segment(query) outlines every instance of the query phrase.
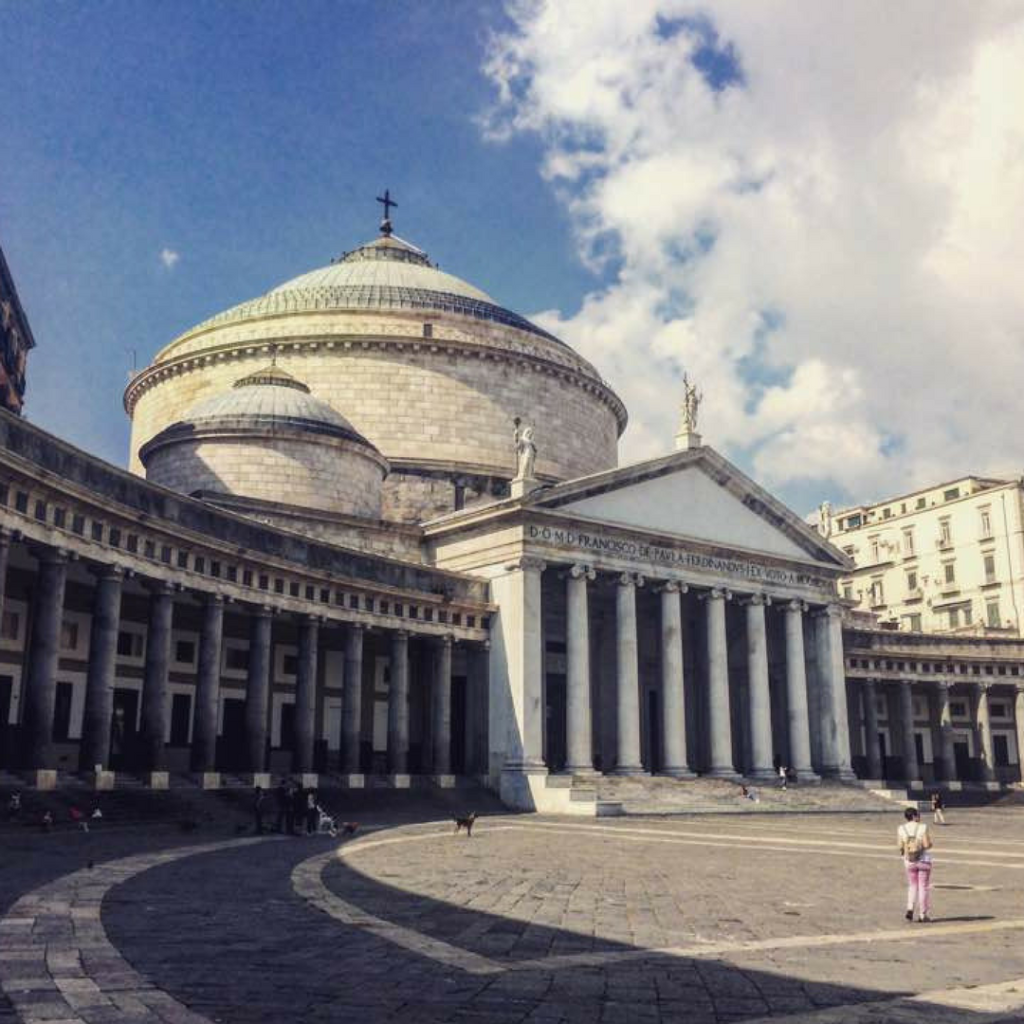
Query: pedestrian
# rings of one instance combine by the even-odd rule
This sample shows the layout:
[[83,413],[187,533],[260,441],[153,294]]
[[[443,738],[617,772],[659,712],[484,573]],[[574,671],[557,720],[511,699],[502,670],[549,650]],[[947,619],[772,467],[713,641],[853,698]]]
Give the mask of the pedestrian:
[[261,786],[257,785],[254,787],[253,802],[254,828],[256,834],[262,835],[264,831],[263,826],[263,816],[264,791]]
[[311,787],[305,790],[305,830],[307,837],[316,834],[318,825],[319,813],[317,807],[316,791]]
[[285,778],[282,776],[275,790],[275,797],[277,812],[275,831],[282,834],[285,830],[285,825],[290,803],[290,796]]
[[919,921],[930,922],[930,905],[932,862],[932,842],[928,826],[920,821],[919,811],[915,808],[907,808],[904,813],[905,821],[898,829],[898,841],[899,851],[904,862],[907,881],[907,906],[905,917],[908,922],[913,920],[916,903]]
[[7,817],[9,822],[15,822],[19,820],[21,812],[21,794],[17,791],[13,791],[10,796],[7,805]]
[[75,824],[80,831],[89,832],[88,823],[82,811],[76,806],[71,806],[69,810],[69,815],[73,824]]
[[297,805],[301,795],[297,786],[290,780],[287,787],[287,799],[285,817],[285,827],[287,834],[294,836],[295,832]]
[[51,832],[53,828],[53,816],[51,810],[45,810],[41,819],[41,824],[44,832]]
[[936,824],[946,825],[946,821],[944,815],[944,803],[942,795],[938,790],[931,794],[931,807],[933,814],[933,819]]
[[788,774],[786,766],[784,764],[780,764],[778,770],[778,774],[780,782],[780,787],[783,791],[787,789]]

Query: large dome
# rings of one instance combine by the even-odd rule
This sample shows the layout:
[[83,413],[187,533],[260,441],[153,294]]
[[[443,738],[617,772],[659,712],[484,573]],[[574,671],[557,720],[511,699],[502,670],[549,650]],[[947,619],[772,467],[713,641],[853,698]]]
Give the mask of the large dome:
[[540,480],[554,482],[615,467],[618,438],[627,423],[625,407],[595,368],[566,344],[463,279],[436,268],[423,250],[392,235],[387,221],[381,237],[349,251],[330,264],[295,277],[188,330],[158,352],[151,365],[132,379],[125,392],[125,407],[132,419],[132,468],[141,472],[149,442],[170,426],[199,415],[222,415],[240,400],[229,395],[234,380],[263,366],[274,353],[279,366],[306,382],[314,395],[332,410],[342,410],[352,430],[370,441],[391,467],[383,486],[383,516],[413,522],[504,493],[515,471],[513,420],[533,425],[538,445],[536,471]]

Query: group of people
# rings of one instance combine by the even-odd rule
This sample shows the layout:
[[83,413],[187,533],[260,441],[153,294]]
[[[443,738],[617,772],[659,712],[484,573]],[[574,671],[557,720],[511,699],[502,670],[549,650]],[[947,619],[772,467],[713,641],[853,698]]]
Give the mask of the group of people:
[[[316,789],[311,787],[301,787],[293,779],[282,779],[275,790],[276,820],[274,832],[291,835],[314,835],[320,832],[336,835],[336,823],[320,806]],[[266,830],[264,823],[264,816],[266,812],[266,791],[260,786],[255,786],[253,797],[254,830],[258,834],[263,834]]]

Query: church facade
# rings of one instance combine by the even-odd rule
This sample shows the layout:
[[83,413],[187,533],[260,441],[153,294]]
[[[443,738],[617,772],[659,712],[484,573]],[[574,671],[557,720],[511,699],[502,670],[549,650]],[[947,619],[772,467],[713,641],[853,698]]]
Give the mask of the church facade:
[[445,786],[462,774],[483,778],[513,808],[595,814],[574,783],[604,773],[766,779],[785,763],[803,780],[874,775],[877,724],[843,640],[852,626],[835,584],[853,565],[844,554],[710,447],[696,433],[700,396],[686,383],[683,431],[666,455],[620,468],[616,453],[627,410],[596,369],[561,341],[430,262],[422,250],[395,237],[386,218],[379,238],[191,329],[160,351],[124,392],[133,427],[128,471],[111,466],[9,414],[0,414],[0,767],[31,772],[39,785],[53,785],[60,771],[85,771],[102,787],[126,771],[157,787],[186,772],[212,787],[226,775],[317,774],[354,787],[375,775],[400,788],[423,776]]

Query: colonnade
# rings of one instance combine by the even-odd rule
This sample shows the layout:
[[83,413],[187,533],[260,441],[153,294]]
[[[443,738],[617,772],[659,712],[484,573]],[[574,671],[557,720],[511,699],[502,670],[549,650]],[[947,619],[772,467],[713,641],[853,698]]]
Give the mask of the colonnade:
[[[510,669],[513,690],[523,689],[516,709],[522,748],[507,763],[508,769],[528,771],[544,765],[541,716],[544,655],[542,635],[542,573],[554,571],[564,576],[566,591],[566,772],[582,774],[595,771],[588,592],[599,574],[586,562],[550,569],[544,561],[527,557],[507,567],[511,577],[521,577],[508,593],[521,623],[523,649]],[[689,591],[688,583],[673,579],[649,580],[634,571],[602,575],[602,582],[614,582],[616,751],[612,772],[623,775],[645,772],[641,757],[641,689],[637,618],[637,589],[650,586],[660,594],[659,662],[662,706],[660,742],[664,774],[685,777],[693,774],[686,729],[687,717],[681,596]],[[775,774],[766,612],[772,599],[764,593],[735,594],[719,586],[696,589],[702,610],[705,658],[704,677],[697,682],[707,693],[708,776],[739,778],[734,756],[726,604],[735,600],[745,606],[746,664],[748,669],[750,761],[742,770],[748,778],[769,778]],[[811,757],[811,727],[805,659],[804,623],[809,614],[815,616],[815,681],[820,719],[816,726],[821,739],[821,774],[852,779],[842,649],[841,612],[837,606],[810,607],[797,599],[783,604],[785,623],[785,683],[789,760],[798,777],[807,780],[819,777]]]
[[[61,634],[69,556],[59,548],[32,549],[39,563],[32,602],[29,667],[23,691],[22,734],[24,741],[21,766],[30,769],[56,768],[53,733]],[[110,564],[92,569],[95,576],[79,758],[80,770],[107,769],[111,744],[114,695],[125,571]],[[157,580],[144,583],[148,593],[148,624],[142,675],[138,741],[140,770],[166,772],[173,613],[182,588]],[[225,610],[225,599],[220,593],[200,593],[201,620],[192,712],[191,770],[197,773],[216,772]],[[231,607],[248,618],[248,657],[244,703],[244,756],[246,771],[262,774],[268,770],[273,626],[276,618],[285,616],[271,606],[238,604]],[[298,622],[292,772],[313,772],[317,729],[318,685],[323,617],[312,614],[287,617]],[[344,665],[340,737],[340,770],[356,776],[365,770],[363,728],[364,640],[368,627],[358,622],[344,623]],[[452,771],[452,634],[414,634],[430,645],[429,700],[432,774],[445,776]],[[388,629],[387,649],[390,671],[387,732],[388,772],[406,775],[410,766],[410,629]],[[8,544],[0,547],[0,576],[3,580]],[[0,609],[3,602],[3,586],[0,582]]]
[[[973,781],[996,782],[997,776],[990,705],[991,694],[999,684],[989,680],[955,683],[945,680],[935,680],[920,688],[918,693],[928,697],[928,727],[932,733],[934,781],[951,782]],[[866,774],[869,779],[885,779],[887,774],[880,738],[881,730],[877,699],[895,688],[898,702],[898,716],[886,716],[891,735],[898,734],[903,767],[903,780],[909,783],[922,781],[923,772],[917,748],[913,681],[906,679],[892,681],[865,679],[861,684]],[[962,779],[956,756],[952,703],[959,696],[972,711],[961,727],[973,733],[977,744],[977,762],[982,778],[975,780]],[[1017,682],[1013,691],[1014,708],[1013,715],[1017,736],[1018,760],[1024,750],[1024,683]]]

